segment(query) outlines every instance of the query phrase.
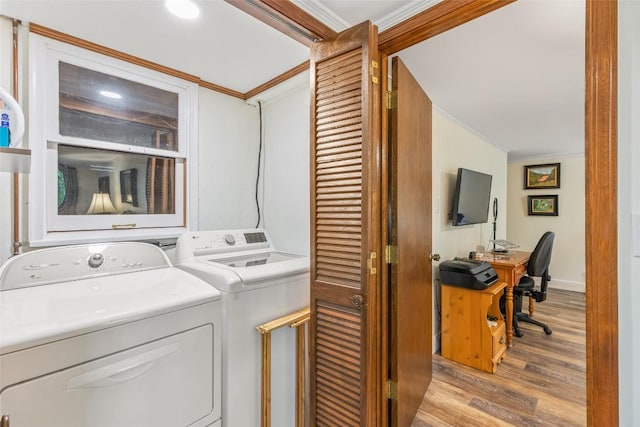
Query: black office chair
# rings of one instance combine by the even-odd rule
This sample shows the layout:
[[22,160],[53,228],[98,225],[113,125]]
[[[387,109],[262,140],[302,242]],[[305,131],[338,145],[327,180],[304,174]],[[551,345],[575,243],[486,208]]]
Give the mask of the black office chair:
[[[530,307],[536,302],[542,302],[546,300],[548,282],[551,278],[548,271],[551,258],[552,248],[555,236],[554,232],[545,232],[538,242],[528,261],[527,270],[527,274],[521,278],[517,286],[513,288],[514,301],[513,331],[518,338],[523,335],[517,323],[521,321],[537,325],[543,328],[544,332],[548,335],[552,334],[552,330],[545,324],[534,319],[527,314],[522,312],[522,300],[524,296],[528,296]],[[541,281],[540,290],[535,289],[535,281],[532,277],[540,277]]]

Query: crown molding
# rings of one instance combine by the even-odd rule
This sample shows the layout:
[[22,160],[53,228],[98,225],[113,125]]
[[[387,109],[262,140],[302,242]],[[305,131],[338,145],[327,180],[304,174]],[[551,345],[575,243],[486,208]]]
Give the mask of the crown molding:
[[455,123],[462,128],[476,137],[500,151],[506,154],[508,153],[505,150],[493,141],[477,130],[446,111],[442,108],[435,104],[432,104],[432,108]]
[[380,32],[400,23],[417,14],[441,2],[443,0],[415,0],[398,9],[392,13],[384,16],[373,23],[377,25]]
[[265,104],[279,99],[290,94],[291,93],[305,87],[308,88],[310,85],[310,75],[309,70],[307,67],[284,81],[280,81],[275,85],[261,91],[245,99],[245,102],[250,105],[257,106],[258,102]]
[[561,159],[584,157],[585,155],[584,151],[580,152],[561,152],[541,154],[522,153],[514,152],[509,152],[507,155],[507,162],[510,163],[528,162],[535,161],[540,161],[563,160]]
[[331,10],[316,0],[292,0],[290,1],[334,30],[339,32],[352,26],[349,23],[336,14]]
[[[338,32],[346,29],[353,26],[323,4],[315,0],[290,0],[296,5],[327,25]],[[373,23],[378,26],[379,31],[385,30],[442,1],[443,0],[415,0],[399,8],[395,11],[376,20]]]

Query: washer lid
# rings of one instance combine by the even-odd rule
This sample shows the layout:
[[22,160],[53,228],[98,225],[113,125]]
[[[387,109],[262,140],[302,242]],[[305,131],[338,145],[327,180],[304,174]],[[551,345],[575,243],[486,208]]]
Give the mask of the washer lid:
[[201,280],[173,267],[155,269],[121,274],[102,276],[38,286],[18,288],[0,292],[0,354],[3,354],[105,328],[182,309],[220,299],[220,292]]
[[256,252],[237,254],[222,254],[216,257],[208,256],[199,257],[198,260],[206,265],[222,270],[227,270],[238,276],[245,286],[271,280],[302,275],[309,273],[309,257],[301,255],[275,251],[262,251]]
[[214,258],[208,259],[209,262],[220,264],[233,268],[248,268],[283,262],[303,258],[305,257],[301,255],[274,251],[269,251],[267,252],[253,253],[237,256]]

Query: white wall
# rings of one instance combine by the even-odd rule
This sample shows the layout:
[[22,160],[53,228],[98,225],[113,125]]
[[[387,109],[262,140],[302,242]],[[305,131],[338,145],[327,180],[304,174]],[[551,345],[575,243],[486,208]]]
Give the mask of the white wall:
[[[498,198],[497,238],[506,238],[507,207],[507,155],[484,139],[442,111],[434,107],[433,114],[433,178],[432,187],[433,209],[433,253],[440,253],[442,261],[458,257],[467,257],[469,252],[475,250],[478,245],[489,247],[489,241],[492,237],[493,220],[490,203],[489,223],[454,227],[448,219],[458,168],[466,168],[493,175],[492,184],[491,199]],[[434,280],[433,341],[433,352],[437,351],[440,346],[438,341],[440,326],[436,304],[439,302],[438,271],[434,264]]]
[[258,109],[242,100],[201,88],[199,94],[199,210],[198,214],[200,230],[235,228],[251,228],[256,226],[258,216],[255,201],[255,186],[257,169],[259,138],[259,120]]
[[[556,233],[550,267],[551,281],[549,287],[585,292],[585,199],[584,156],[559,158],[546,158],[542,160],[526,160],[508,163],[507,224],[507,235],[510,241],[519,244],[523,250],[532,250],[544,232],[551,231]],[[561,163],[561,189],[530,190],[523,190],[524,165]],[[527,195],[558,194],[558,216],[527,216]]]
[[475,251],[478,245],[489,247],[492,236],[492,224],[493,220],[490,202],[488,223],[464,226],[452,226],[448,216],[452,203],[452,197],[455,186],[458,168],[465,168],[492,175],[491,201],[497,197],[499,209],[497,224],[497,238],[506,238],[507,211],[506,207],[507,189],[507,154],[503,152],[450,116],[434,106],[433,117],[433,179],[432,186],[433,208],[433,252],[440,254],[443,260],[459,257],[466,257],[470,251]]
[[[640,426],[640,335],[640,246],[640,166],[640,124],[638,120],[640,113],[640,86],[638,79],[640,67],[640,1],[620,1],[619,6],[619,64],[618,95],[619,99],[618,146],[618,225],[619,229],[618,242],[618,265],[619,365],[619,392],[620,426]],[[637,237],[635,247],[632,238],[632,231]],[[632,228],[632,219],[635,215],[636,227]]]
[[310,253],[310,208],[309,191],[310,187],[309,158],[310,94],[308,85],[303,85],[294,90],[263,104],[265,155],[264,210],[264,225],[278,249],[288,251],[306,254]]

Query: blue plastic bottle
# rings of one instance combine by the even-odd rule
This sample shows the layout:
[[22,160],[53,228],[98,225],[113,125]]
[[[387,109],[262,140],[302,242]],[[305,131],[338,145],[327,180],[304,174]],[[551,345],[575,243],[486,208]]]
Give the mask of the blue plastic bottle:
[[4,102],[0,100],[0,147],[10,147],[10,117],[9,115],[10,111],[9,107]]

